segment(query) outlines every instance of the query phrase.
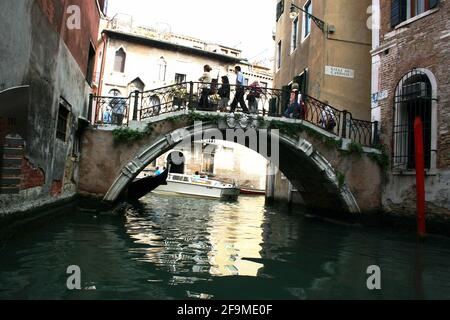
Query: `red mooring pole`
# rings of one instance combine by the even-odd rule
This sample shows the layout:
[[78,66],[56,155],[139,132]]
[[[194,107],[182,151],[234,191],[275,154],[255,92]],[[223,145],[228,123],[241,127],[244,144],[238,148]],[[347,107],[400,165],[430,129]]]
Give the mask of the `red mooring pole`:
[[424,238],[426,234],[425,215],[425,180],[424,157],[423,134],[423,124],[421,119],[418,115],[415,120],[414,126],[415,142],[416,182],[417,200],[417,214],[418,236]]

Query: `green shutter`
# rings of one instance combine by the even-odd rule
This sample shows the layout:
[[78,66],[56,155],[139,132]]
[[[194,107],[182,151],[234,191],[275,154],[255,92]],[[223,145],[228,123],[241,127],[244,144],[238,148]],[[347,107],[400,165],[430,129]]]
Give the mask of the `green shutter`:
[[394,27],[406,20],[407,12],[407,0],[392,0],[391,11],[391,27]]
[[439,0],[430,0],[430,7],[431,9],[437,7],[439,3]]
[[281,105],[281,113],[284,113],[287,108],[289,104],[290,97],[290,93],[291,91],[290,86],[283,86],[282,88]]
[[294,77],[293,82],[298,84],[299,85],[299,89],[302,94],[307,94],[308,80],[308,75],[306,69],[303,74],[299,76]]

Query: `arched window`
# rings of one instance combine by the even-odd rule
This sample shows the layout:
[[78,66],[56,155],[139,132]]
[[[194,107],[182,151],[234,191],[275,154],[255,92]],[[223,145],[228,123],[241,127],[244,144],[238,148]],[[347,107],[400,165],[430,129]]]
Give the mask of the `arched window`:
[[416,117],[420,117],[423,123],[425,168],[429,170],[432,166],[432,153],[435,148],[432,145],[432,136],[433,128],[436,124],[433,121],[433,91],[432,84],[426,73],[420,70],[412,70],[400,80],[396,90],[394,108],[394,126],[393,128],[394,142],[393,167],[395,171],[414,170],[416,165],[415,158],[414,124]]
[[158,80],[161,81],[165,81],[166,79],[167,62],[165,61],[164,57],[161,56],[158,62]]
[[116,51],[115,55],[114,68],[114,72],[117,72],[124,73],[126,58],[126,54],[122,47],[120,49]]
[[112,89],[109,93],[109,96],[115,97],[111,99],[110,98],[109,105],[110,111],[112,115],[111,123],[114,124],[118,125],[122,125],[124,120],[124,115],[126,111],[127,106],[126,104],[127,98],[122,97],[120,91],[116,89]]

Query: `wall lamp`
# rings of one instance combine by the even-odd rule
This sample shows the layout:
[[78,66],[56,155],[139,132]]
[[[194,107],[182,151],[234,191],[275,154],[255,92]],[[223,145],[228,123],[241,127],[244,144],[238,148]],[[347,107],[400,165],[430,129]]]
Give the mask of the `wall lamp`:
[[336,30],[334,25],[330,25],[308,12],[304,10],[304,9],[297,6],[293,3],[291,3],[290,12],[290,18],[293,19],[297,18],[299,14],[298,11],[300,11],[304,13],[307,17],[313,20],[313,21],[321,31],[325,33],[325,32],[330,34],[335,32]]

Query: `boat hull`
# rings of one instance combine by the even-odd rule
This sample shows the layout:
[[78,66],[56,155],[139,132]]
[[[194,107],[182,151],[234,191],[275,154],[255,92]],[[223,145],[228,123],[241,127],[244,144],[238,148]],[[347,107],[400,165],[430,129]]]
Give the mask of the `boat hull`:
[[161,185],[155,189],[155,192],[159,192],[180,194],[203,197],[219,199],[224,200],[235,200],[239,197],[240,192],[239,188],[225,188],[195,184],[185,183],[177,181],[167,181],[167,185]]

